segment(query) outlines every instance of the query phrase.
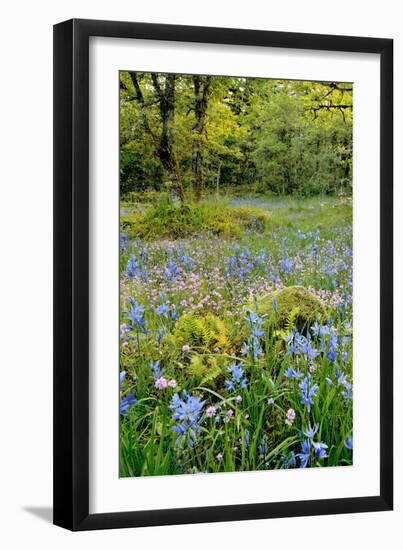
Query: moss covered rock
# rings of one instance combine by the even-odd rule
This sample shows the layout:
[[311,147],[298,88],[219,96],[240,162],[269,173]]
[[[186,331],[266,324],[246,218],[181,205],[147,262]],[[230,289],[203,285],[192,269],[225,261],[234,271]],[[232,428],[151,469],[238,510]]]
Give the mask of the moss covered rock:
[[300,330],[306,329],[316,320],[323,319],[326,314],[325,307],[319,299],[304,287],[300,286],[291,286],[258,297],[256,301],[250,304],[251,309],[257,309],[260,314],[267,314],[269,320],[275,323],[279,328],[283,328],[287,325],[287,321],[292,319],[293,325]]

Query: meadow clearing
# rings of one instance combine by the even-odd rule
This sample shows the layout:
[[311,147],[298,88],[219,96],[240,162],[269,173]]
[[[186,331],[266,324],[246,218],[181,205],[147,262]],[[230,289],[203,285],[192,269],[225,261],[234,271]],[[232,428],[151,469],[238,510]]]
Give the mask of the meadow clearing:
[[171,202],[163,191],[127,196],[121,202],[120,272],[121,290],[120,349],[120,475],[124,477],[352,465],[352,411],[352,205],[350,196],[279,197],[268,194],[230,194],[218,197],[210,191],[198,202],[189,201],[185,207]]

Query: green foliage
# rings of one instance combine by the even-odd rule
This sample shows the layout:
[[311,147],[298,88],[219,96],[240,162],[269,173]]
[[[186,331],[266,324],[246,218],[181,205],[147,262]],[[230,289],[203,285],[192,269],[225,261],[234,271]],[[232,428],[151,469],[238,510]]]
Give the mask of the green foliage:
[[132,143],[130,147],[122,148],[120,152],[120,190],[122,195],[127,196],[132,190],[143,191],[149,188],[153,188],[158,191],[162,186],[162,170],[160,164],[153,157],[153,151],[148,147],[144,147],[143,143],[135,147]]
[[196,354],[192,356],[189,368],[189,372],[196,385],[209,386],[215,387],[216,380],[223,374],[224,370],[222,360],[220,363],[215,357],[211,357],[207,355],[200,355]]
[[305,330],[316,320],[324,319],[326,314],[325,309],[321,301],[304,287],[300,286],[292,286],[273,292],[272,292],[257,298],[255,302],[250,304],[252,308],[256,307],[260,314],[267,314],[271,321],[278,327],[290,331],[295,327],[301,330]]
[[[193,175],[194,143],[201,145],[204,190],[219,190],[226,186],[258,185],[263,192],[309,196],[320,194],[351,194],[352,170],[352,84],[329,83],[223,77],[212,77],[202,134],[196,133],[193,76],[176,75],[175,88],[175,115],[170,128],[179,170],[185,189],[190,189]],[[128,73],[122,72],[120,76],[120,149],[121,153],[120,178],[122,195],[147,189],[161,189],[169,185],[170,176],[164,170],[159,159],[155,138],[159,134],[162,124],[157,96],[150,73],[136,73],[144,98],[144,107],[140,104]],[[145,116],[151,134],[144,126]]]
[[187,344],[191,349],[195,349],[201,351],[213,350],[218,351],[223,351],[227,349],[229,345],[228,333],[226,325],[220,318],[212,314],[208,314],[204,316],[197,315],[194,311],[181,316],[176,323],[174,333],[173,331],[172,339],[176,346],[181,347]]
[[[316,83],[281,81],[271,81],[265,94],[258,94],[254,97],[255,111],[251,116],[256,145],[252,153],[258,172],[258,177],[264,180],[272,191],[281,194],[315,195],[321,193],[351,192],[351,149],[352,123],[350,110],[346,107],[342,113],[333,106],[340,103],[342,98],[332,97],[332,103],[327,103],[330,96],[328,86]],[[343,105],[351,105],[351,95],[348,100],[343,100]],[[351,92],[345,92],[346,96]]]
[[131,236],[150,239],[161,238],[176,238],[196,234],[202,232],[227,237],[239,237],[247,229],[262,232],[267,227],[269,220],[268,214],[250,206],[231,207],[222,202],[210,201],[198,203],[191,203],[182,208],[178,205],[171,203],[166,200],[161,200],[158,204],[145,209],[141,212],[129,212],[121,214],[121,228]]

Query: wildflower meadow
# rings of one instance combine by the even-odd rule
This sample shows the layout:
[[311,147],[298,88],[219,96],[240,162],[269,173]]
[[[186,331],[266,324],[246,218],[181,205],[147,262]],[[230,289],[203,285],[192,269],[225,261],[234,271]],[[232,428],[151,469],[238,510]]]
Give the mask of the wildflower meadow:
[[[300,83],[292,85],[223,77],[207,83],[207,77],[188,77],[121,73],[120,347],[120,425],[120,477],[347,466],[353,462],[353,294],[352,201],[347,149],[351,132],[350,112],[341,113],[329,103],[332,94],[343,94],[343,105],[347,104],[348,85]],[[165,118],[166,93],[175,91],[175,111]],[[282,172],[283,152],[287,146],[291,173]],[[171,144],[164,141],[164,124],[171,125]],[[205,109],[200,127],[200,107]],[[169,162],[175,152],[175,168]],[[306,109],[313,104],[314,116]],[[164,158],[161,148],[168,147]]]

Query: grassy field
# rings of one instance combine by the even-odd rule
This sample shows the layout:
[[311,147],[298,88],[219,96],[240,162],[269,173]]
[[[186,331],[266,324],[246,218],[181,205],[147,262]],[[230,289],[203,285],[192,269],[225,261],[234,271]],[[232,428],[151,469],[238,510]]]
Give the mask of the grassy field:
[[121,396],[120,459],[121,477],[134,476],[348,465],[352,462],[352,199],[321,197],[302,199],[283,197],[209,198],[181,209],[169,203],[163,195],[151,195],[121,203],[121,343],[120,366]]

